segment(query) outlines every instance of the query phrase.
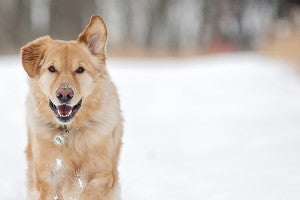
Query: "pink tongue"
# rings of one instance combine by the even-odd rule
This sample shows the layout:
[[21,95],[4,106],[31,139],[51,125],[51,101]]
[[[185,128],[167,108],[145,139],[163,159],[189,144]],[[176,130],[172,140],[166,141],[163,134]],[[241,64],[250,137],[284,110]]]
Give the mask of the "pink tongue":
[[72,109],[72,107],[67,105],[61,105],[57,107],[58,109],[60,114],[64,116],[68,115],[68,114]]

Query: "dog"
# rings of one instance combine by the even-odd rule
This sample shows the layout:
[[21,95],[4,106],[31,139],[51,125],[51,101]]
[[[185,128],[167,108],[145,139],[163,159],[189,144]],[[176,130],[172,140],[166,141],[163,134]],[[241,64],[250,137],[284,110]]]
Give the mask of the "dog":
[[22,64],[29,77],[29,93],[26,101],[27,111],[28,143],[25,151],[28,165],[27,180],[28,178],[28,200],[63,200],[75,199],[86,200],[115,200],[120,199],[119,189],[118,164],[123,132],[123,119],[121,113],[119,99],[114,85],[111,80],[106,68],[106,47],[108,31],[105,21],[99,16],[93,15],[89,23],[82,33],[80,33],[76,41],[55,40],[47,36],[41,37],[25,45],[21,50]]

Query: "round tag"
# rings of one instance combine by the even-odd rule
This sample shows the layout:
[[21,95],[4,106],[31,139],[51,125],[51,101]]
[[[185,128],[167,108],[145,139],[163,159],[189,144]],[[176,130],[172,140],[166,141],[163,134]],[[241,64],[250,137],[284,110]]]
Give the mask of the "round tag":
[[55,144],[60,146],[64,144],[65,141],[63,136],[61,135],[55,135],[54,138],[54,142]]

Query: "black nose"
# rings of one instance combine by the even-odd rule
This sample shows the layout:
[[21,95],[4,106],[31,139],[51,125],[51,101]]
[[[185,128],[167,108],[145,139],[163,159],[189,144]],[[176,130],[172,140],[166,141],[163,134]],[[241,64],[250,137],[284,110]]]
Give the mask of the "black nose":
[[61,103],[66,103],[70,101],[73,97],[74,93],[72,89],[68,87],[63,87],[59,88],[56,92],[56,96]]

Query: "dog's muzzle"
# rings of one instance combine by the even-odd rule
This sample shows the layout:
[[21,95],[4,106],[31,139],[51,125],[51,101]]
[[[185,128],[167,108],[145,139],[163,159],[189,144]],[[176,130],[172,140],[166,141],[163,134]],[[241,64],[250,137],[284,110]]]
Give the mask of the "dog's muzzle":
[[59,121],[62,123],[68,123],[75,115],[80,108],[82,104],[82,97],[79,102],[76,105],[72,106],[66,104],[56,105],[49,99],[49,105],[51,109],[54,113]]

